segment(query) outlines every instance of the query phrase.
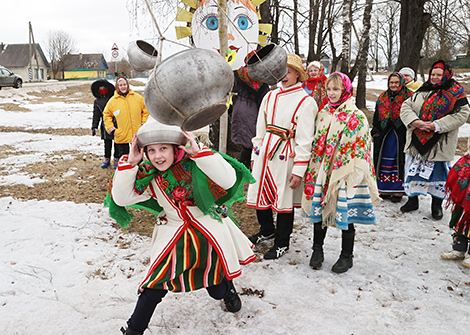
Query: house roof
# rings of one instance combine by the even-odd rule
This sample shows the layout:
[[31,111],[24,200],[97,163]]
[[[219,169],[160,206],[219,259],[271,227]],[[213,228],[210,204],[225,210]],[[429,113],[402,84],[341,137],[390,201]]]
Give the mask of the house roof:
[[[29,64],[29,44],[6,44],[0,43],[0,64],[7,67],[27,67]],[[33,44],[33,47],[36,46],[40,56],[43,60],[46,66],[46,67],[50,67],[49,63],[46,58],[39,44]]]
[[108,66],[104,57],[103,54],[70,54],[67,63],[66,70],[92,69],[95,70],[107,70]]

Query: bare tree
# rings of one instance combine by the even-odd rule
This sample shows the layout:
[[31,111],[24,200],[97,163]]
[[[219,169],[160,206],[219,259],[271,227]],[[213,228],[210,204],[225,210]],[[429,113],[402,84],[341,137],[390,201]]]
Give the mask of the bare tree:
[[67,67],[70,63],[70,59],[69,55],[77,51],[75,46],[75,42],[72,37],[72,36],[65,32],[60,30],[55,31],[50,31],[48,35],[47,46],[47,51],[49,58],[51,62],[51,68],[54,79],[60,71],[62,74],[62,80],[63,78],[63,72]]
[[351,58],[350,60],[351,48],[351,27],[352,29],[351,20],[351,15],[353,0],[343,0],[343,7],[342,11],[343,25],[342,46],[341,59],[341,72],[345,73],[349,73],[349,69]]
[[400,5],[394,1],[386,1],[386,2],[377,6],[375,12],[373,33],[371,34],[373,37],[373,44],[375,49],[372,53],[376,61],[376,65],[378,68],[378,58],[380,57],[379,52],[381,52],[385,58],[388,71],[392,71],[398,55],[398,33]]
[[299,8],[298,4],[298,0],[293,0],[293,25],[294,31],[293,35],[294,39],[294,52],[295,54],[299,54],[300,52],[299,39],[299,34],[298,15]]
[[369,35],[371,26],[371,13],[373,4],[373,0],[366,0],[366,4],[364,9],[363,22],[363,28],[359,45],[359,49],[356,61],[350,75],[349,76],[353,78],[355,77],[356,73],[358,73],[358,81],[356,97],[356,104],[358,108],[366,108],[366,88],[367,66],[368,54],[370,39]]
[[430,0],[394,0],[401,4],[400,25],[400,48],[396,68],[399,69],[406,66],[413,68],[416,72],[420,61],[420,55],[425,34],[431,22],[431,14],[425,11],[425,5]]

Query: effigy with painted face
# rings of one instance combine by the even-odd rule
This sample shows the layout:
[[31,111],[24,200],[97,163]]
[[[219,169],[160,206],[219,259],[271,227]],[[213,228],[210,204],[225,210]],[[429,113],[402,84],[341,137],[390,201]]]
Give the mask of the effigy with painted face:
[[[227,18],[227,33],[229,52],[230,53],[229,62],[234,70],[239,68],[245,65],[245,58],[251,51],[256,50],[258,44],[264,45],[273,27],[269,24],[260,24],[259,21],[260,16],[257,10],[257,6],[267,0],[227,0],[226,16]],[[178,39],[191,36],[193,44],[199,48],[215,50],[220,53],[218,4],[218,0],[181,0],[189,9],[178,8],[177,22],[186,22],[188,26],[177,26],[176,29]]]

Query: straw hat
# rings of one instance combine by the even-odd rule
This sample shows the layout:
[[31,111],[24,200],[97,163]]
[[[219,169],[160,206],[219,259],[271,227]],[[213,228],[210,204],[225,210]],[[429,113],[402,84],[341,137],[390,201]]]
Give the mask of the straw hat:
[[155,121],[147,121],[137,132],[137,138],[139,147],[144,147],[153,144],[163,143],[168,144],[184,145],[187,143],[187,139],[184,135],[180,127],[176,126],[166,125],[159,123]]
[[304,71],[301,58],[297,55],[295,54],[288,54],[287,57],[287,66],[289,66],[299,72],[300,75],[299,78],[300,81],[304,81],[308,79],[309,78],[308,74]]

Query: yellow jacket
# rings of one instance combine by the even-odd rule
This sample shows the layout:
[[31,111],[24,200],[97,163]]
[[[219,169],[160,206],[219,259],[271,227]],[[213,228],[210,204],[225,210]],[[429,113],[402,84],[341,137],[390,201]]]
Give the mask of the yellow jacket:
[[142,125],[147,121],[149,114],[145,106],[143,97],[135,92],[130,88],[126,97],[118,94],[116,89],[112,98],[108,102],[103,113],[104,122],[106,131],[115,126],[114,139],[115,143],[131,143],[134,135]]
[[405,85],[405,86],[413,92],[414,92],[420,88],[423,84],[423,82],[419,81],[414,81],[414,80]]

